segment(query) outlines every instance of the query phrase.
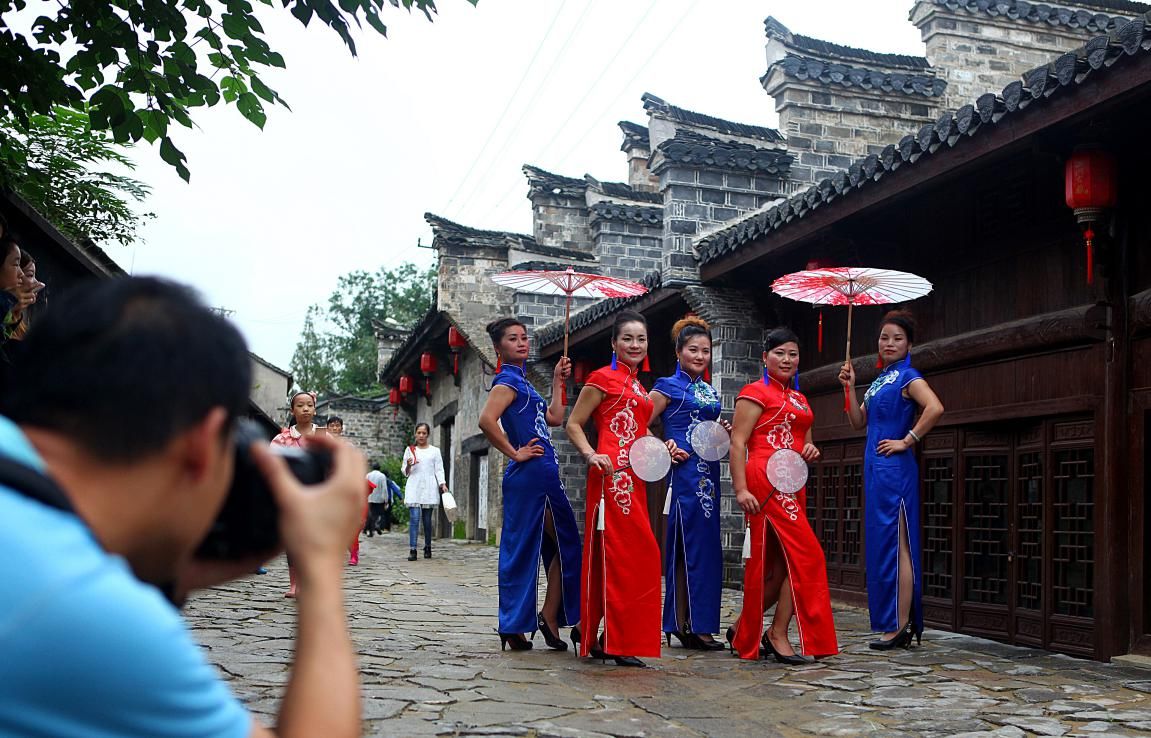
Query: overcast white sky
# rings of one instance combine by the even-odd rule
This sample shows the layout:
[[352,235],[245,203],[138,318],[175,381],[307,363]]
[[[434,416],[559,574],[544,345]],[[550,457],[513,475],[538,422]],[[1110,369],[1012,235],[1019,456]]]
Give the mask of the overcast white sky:
[[520,165],[530,163],[561,174],[624,181],[627,172],[616,122],[624,118],[646,125],[639,96],[648,91],[682,107],[746,123],[776,126],[772,102],[758,84],[765,67],[763,19],[771,14],[797,33],[878,51],[923,54],[918,31],[906,21],[912,0],[807,0],[803,2],[732,0],[481,0],[476,8],[461,0],[437,0],[441,11],[433,24],[395,9],[385,14],[390,37],[359,33],[359,58],[351,58],[335,34],[317,26],[305,30],[287,12],[259,7],[270,45],[285,56],[288,68],[264,77],[293,107],[271,109],[262,133],[229,106],[199,112],[199,131],[176,131],[193,175],[187,185],[146,144],[135,151],[139,177],[155,189],[145,208],[156,214],[136,248],[107,247],[111,255],[135,274],[166,274],[198,286],[213,305],[232,309],[254,352],[287,369],[308,305],[324,301],[342,273],[410,261],[431,265],[431,233],[422,216],[427,210],[471,226],[531,233],[531,215]]

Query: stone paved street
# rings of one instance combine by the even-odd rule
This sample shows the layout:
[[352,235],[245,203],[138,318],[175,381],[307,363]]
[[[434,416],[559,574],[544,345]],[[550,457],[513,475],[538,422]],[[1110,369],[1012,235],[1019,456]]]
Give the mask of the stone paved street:
[[[365,735],[378,736],[757,736],[832,735],[929,736],[1127,736],[1151,734],[1151,672],[1076,659],[929,630],[921,647],[887,656],[868,651],[864,612],[849,608],[836,609],[842,654],[801,668],[741,661],[724,653],[699,653],[670,646],[648,671],[622,668],[547,650],[538,636],[535,651],[501,653],[496,635],[496,548],[472,544],[439,541],[433,559],[407,563],[406,531],[363,540],[360,567],[348,569],[347,586],[352,629],[360,656],[364,701]],[[186,608],[196,636],[242,699],[257,713],[273,716],[292,652],[294,605],[282,596],[288,582],[282,560],[267,574],[199,595]],[[731,621],[739,593],[727,592],[724,623]]]

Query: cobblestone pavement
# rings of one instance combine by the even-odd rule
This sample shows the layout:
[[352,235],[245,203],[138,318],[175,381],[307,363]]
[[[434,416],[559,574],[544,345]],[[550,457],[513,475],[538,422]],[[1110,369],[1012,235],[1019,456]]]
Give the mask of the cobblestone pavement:
[[[346,582],[352,631],[359,652],[363,686],[365,735],[378,736],[753,736],[843,735],[916,736],[1127,736],[1151,734],[1151,672],[1082,660],[929,630],[921,647],[886,655],[868,650],[865,612],[851,608],[836,608],[841,655],[801,667],[738,660],[724,652],[702,653],[668,646],[648,670],[622,668],[547,650],[537,636],[535,651],[501,653],[496,633],[496,548],[458,542],[438,542],[433,559],[407,563],[406,530],[362,541],[360,567],[349,568]],[[282,596],[288,582],[282,560],[272,564],[270,573],[197,595],[186,609],[195,634],[241,698],[258,714],[274,716],[293,650],[294,605]],[[724,622],[731,622],[740,594],[726,592]]]

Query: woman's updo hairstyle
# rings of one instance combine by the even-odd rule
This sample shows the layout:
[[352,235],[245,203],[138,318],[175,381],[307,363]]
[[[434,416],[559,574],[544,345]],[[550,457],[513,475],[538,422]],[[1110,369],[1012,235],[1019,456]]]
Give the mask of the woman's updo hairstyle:
[[885,314],[880,324],[880,331],[884,325],[892,324],[900,328],[905,334],[909,343],[914,343],[915,339],[916,322],[912,312],[905,310],[893,310]]
[[645,317],[639,312],[632,310],[624,310],[617,314],[612,326],[611,340],[614,342],[617,338],[623,326],[629,323],[637,322],[643,325],[646,331],[647,325]]
[[507,317],[498,319],[487,324],[485,329],[494,345],[498,345],[502,340],[507,330],[512,327],[518,326],[526,330],[526,326],[516,318]]
[[769,331],[765,338],[764,347],[764,351],[768,352],[777,347],[790,342],[799,345],[799,339],[795,332],[786,327],[778,327]]
[[690,339],[699,336],[706,336],[710,344],[712,339],[709,324],[703,319],[693,315],[689,315],[677,321],[671,329],[672,338],[675,344],[675,350],[678,354]]

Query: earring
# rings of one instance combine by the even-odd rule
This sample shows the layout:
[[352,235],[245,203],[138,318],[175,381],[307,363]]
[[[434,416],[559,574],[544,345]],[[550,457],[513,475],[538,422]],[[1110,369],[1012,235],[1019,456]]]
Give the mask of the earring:
[[495,369],[497,373],[502,370],[502,357],[498,356],[497,357],[497,363]]
[[651,367],[648,355],[645,355],[641,368],[642,371],[649,372],[651,371]]
[[799,379],[799,372],[797,371],[793,376],[793,380],[792,385],[794,390],[798,391],[800,390]]
[[711,376],[710,365],[705,367],[703,379],[704,378],[704,382],[711,383]]
[[612,354],[611,363],[611,368],[613,371],[618,369],[618,364],[616,352],[613,350]]
[[675,369],[676,376],[677,375],[682,371],[680,362],[677,359]]
[[769,377],[768,369],[766,364],[764,364],[763,373],[763,380],[764,384],[770,384]]
[[877,357],[877,359],[875,367],[878,371],[883,369],[883,365],[882,360],[881,358]]
[[912,356],[910,349],[909,350],[906,359],[907,366],[909,367],[911,366],[911,362]]

